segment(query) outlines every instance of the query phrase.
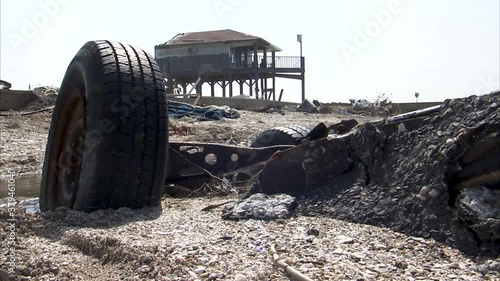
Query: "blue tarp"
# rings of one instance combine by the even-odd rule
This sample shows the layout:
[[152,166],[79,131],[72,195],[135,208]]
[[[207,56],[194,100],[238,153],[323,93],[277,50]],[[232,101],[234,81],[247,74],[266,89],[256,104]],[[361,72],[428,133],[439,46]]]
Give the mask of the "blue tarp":
[[240,117],[239,113],[234,109],[232,109],[227,106],[208,106],[202,107],[180,102],[170,101],[168,103],[168,114],[171,118],[194,117],[201,121],[213,121],[220,120],[224,118],[236,119]]

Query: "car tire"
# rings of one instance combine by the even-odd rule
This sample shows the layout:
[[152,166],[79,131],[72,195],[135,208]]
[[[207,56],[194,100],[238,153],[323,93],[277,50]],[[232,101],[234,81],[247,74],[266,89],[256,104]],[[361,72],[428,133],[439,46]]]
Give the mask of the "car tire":
[[168,135],[168,112],[164,78],[155,60],[143,50],[122,43],[106,41],[90,41],[83,46],[70,63],[61,85],[51,121],[42,175],[40,205],[42,211],[54,210],[58,207],[65,207],[80,211],[90,212],[98,209],[126,207],[131,208],[160,205],[167,171]]
[[251,147],[258,148],[271,146],[278,145],[298,145],[302,139],[306,138],[312,129],[308,127],[299,125],[288,125],[286,126],[275,127],[264,131],[257,136],[251,143]]

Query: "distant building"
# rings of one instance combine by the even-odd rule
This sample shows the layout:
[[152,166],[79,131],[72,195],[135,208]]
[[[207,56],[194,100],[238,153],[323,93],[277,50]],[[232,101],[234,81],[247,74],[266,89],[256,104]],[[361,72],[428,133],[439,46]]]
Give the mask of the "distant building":
[[170,92],[174,93],[174,85],[182,88],[186,94],[188,85],[194,85],[196,81],[200,80],[196,89],[199,94],[202,90],[202,84],[207,83],[211,86],[211,95],[215,96],[215,84],[219,85],[222,90],[222,95],[232,97],[234,93],[233,84],[237,83],[239,87],[239,94],[243,94],[245,85],[248,86],[248,95],[263,99],[276,99],[276,77],[304,80],[304,58],[298,57],[281,57],[274,55],[282,49],[259,37],[227,29],[223,30],[201,32],[181,33],[165,43],[155,46],[155,57],[161,69],[168,81]]

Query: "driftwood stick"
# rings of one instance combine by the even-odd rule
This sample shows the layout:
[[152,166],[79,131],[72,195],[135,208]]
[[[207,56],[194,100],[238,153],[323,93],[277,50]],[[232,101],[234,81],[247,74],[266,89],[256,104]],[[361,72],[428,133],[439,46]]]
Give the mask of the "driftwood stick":
[[52,106],[47,108],[34,111],[28,112],[8,113],[0,112],[0,116],[12,116],[21,115],[25,116],[26,115],[30,115],[42,112],[48,111],[54,109],[55,106]]
[[284,262],[279,260],[279,256],[277,253],[273,244],[269,244],[269,247],[271,251],[272,255],[272,259],[275,264],[281,268],[285,270],[285,272],[289,274],[294,280],[301,281],[314,281],[308,277],[297,270],[291,266]]
[[234,200],[229,200],[231,201],[227,201],[222,203],[210,205],[202,209],[202,211],[208,211],[225,205],[236,201]]

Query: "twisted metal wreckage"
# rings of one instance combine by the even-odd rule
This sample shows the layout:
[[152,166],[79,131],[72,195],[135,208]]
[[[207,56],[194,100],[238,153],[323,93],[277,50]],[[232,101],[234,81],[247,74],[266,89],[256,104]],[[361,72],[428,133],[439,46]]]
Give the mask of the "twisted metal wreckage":
[[[42,211],[53,210],[60,206],[88,212],[104,208],[158,206],[162,196],[174,183],[194,190],[214,180],[222,184],[254,183],[251,192],[303,194],[339,178],[360,166],[366,186],[374,180],[374,173],[383,162],[390,147],[384,147],[383,142],[392,138],[405,137],[420,129],[422,125],[443,118],[438,114],[449,114],[445,104],[360,125],[354,120],[347,120],[331,126],[320,123],[305,136],[298,138],[292,136],[297,142],[292,145],[279,145],[256,147],[241,147],[217,144],[168,142],[168,110],[164,79],[154,59],[144,51],[118,42],[92,41],[84,45],[70,64],[60,89],[51,122],[42,177],[40,205]],[[498,187],[500,172],[497,156],[499,152],[498,116],[491,113],[491,122],[475,129],[464,130],[460,140],[468,143],[459,147],[452,138],[450,148],[442,153],[453,155],[460,164],[452,171],[445,171],[449,192],[445,197],[452,201],[465,189],[480,186]],[[99,135],[98,142],[86,142],[87,135]],[[481,244],[488,239],[498,248],[495,236],[481,240]],[[499,219],[494,217],[496,223],[488,226],[494,234]],[[427,190],[419,198],[440,193]],[[492,100],[498,100],[499,92],[490,94]],[[360,146],[351,152],[348,148],[355,145]],[[492,103],[486,114],[495,108]],[[478,224],[472,223],[468,227],[472,229]],[[480,139],[471,138],[476,134]]]
[[[176,142],[169,145],[172,152],[169,157],[169,173],[167,177],[167,183],[174,183],[195,189],[200,187],[200,184],[209,182],[215,176],[219,178],[229,179],[238,178],[238,174],[244,174],[247,181],[259,181],[259,190],[264,193],[271,194],[283,192],[298,194],[312,189],[322,183],[315,183],[309,178],[306,172],[307,159],[305,146],[300,143],[296,145],[275,145],[267,147],[241,147],[218,144],[190,143],[180,143]],[[395,133],[405,131],[411,131],[417,129],[424,119],[438,112],[440,107],[436,106],[429,108],[399,115],[390,118],[359,125],[355,120],[346,120],[328,127],[323,123],[319,124],[299,141],[307,143],[311,141],[327,138],[331,140],[336,138],[343,139],[349,138],[359,130],[362,126],[371,125],[387,133]],[[283,177],[278,175],[288,175]]]

